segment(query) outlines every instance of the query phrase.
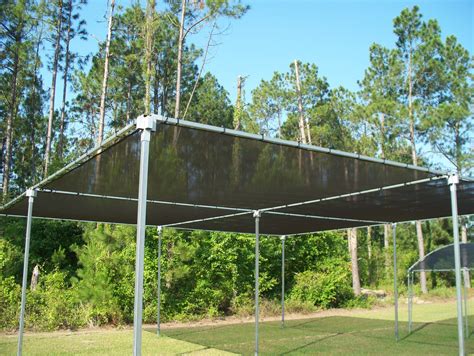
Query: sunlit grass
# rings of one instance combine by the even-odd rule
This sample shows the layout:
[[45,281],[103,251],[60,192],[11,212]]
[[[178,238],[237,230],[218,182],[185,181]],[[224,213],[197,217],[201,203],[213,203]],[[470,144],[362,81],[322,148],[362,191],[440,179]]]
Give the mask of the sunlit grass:
[[[260,336],[260,353],[265,354],[381,354],[390,355],[437,354],[457,354],[457,346],[456,305],[454,301],[419,304],[414,306],[414,323],[415,330],[411,335],[407,335],[407,305],[402,302],[400,309],[400,342],[395,342],[394,337],[393,308],[378,308],[371,310],[363,310],[337,311],[340,315],[298,320],[287,320],[285,328],[281,328],[279,321],[265,322],[261,323]],[[197,354],[206,355],[220,355],[228,352],[247,355],[254,354],[254,323],[222,324],[217,323],[212,326],[207,326],[164,329],[165,336],[157,337],[153,328],[145,328],[143,335],[143,355]],[[132,353],[133,331],[129,329],[96,329],[73,332],[27,333],[24,340],[24,355],[119,355]],[[2,334],[0,338],[0,355],[14,355],[16,351],[17,334]],[[467,351],[474,354],[474,336],[466,341]],[[474,327],[474,317],[469,322]]]

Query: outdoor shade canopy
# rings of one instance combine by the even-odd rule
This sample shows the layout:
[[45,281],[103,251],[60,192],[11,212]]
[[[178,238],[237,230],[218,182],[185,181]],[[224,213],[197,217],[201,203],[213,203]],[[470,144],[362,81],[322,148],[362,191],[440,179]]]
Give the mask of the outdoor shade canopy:
[[[260,234],[287,235],[421,219],[450,216],[450,193],[446,173],[380,159],[246,133],[224,128],[153,115],[157,125],[156,131],[151,134],[149,163],[146,220],[147,225],[248,233],[254,233],[253,210],[261,210]],[[38,194],[34,210],[34,217],[117,223],[136,224],[140,158],[140,131],[133,122],[99,146],[34,187]],[[474,213],[474,182],[461,179],[458,185],[459,215]],[[28,204],[24,194],[0,208],[1,215],[26,216]]]
[[[452,271],[455,269],[454,248],[454,244],[448,244],[450,245],[443,246],[431,252],[413,264],[408,270],[408,272],[433,271]],[[460,256],[461,268],[470,270],[474,268],[474,243],[460,243]]]
[[[474,213],[474,182],[441,172],[399,163],[288,141],[197,123],[151,115],[142,116],[97,147],[0,208],[0,215],[27,216],[18,345],[18,352],[21,356],[25,313],[29,250],[33,212],[35,217],[132,224],[137,225],[134,301],[134,356],[141,356],[145,235],[145,225],[158,225],[160,256],[162,227],[170,226],[180,228],[255,233],[255,355],[259,354],[259,234],[287,235],[380,224],[393,223],[393,271],[397,271],[396,246],[396,222],[452,216],[454,241],[453,251],[456,276],[459,354],[464,355],[458,215]],[[395,338],[399,340],[397,278],[394,278]],[[282,235],[282,276],[284,276],[284,239]],[[282,286],[282,323],[284,319],[284,290]],[[160,306],[161,291],[158,285],[158,311]],[[159,335],[160,312],[156,323]],[[158,257],[158,282],[161,263]]]

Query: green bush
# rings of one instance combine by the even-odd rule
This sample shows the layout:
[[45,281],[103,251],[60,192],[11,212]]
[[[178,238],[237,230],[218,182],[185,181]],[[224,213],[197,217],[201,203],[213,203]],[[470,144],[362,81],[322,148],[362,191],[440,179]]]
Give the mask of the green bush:
[[87,316],[84,309],[81,304],[77,302],[75,295],[75,290],[68,286],[66,282],[66,272],[54,271],[50,273],[42,276],[36,290],[27,292],[26,327],[42,330],[69,329],[75,329],[87,325]]
[[15,281],[14,277],[0,278],[0,329],[15,329],[18,325],[19,310],[21,294],[21,287]]
[[333,259],[327,260],[325,264],[316,271],[309,270],[295,275],[295,284],[290,293],[289,299],[298,301],[311,303],[317,307],[324,308],[338,307],[344,305],[344,303],[353,298],[353,293],[350,283],[351,273],[347,261]]

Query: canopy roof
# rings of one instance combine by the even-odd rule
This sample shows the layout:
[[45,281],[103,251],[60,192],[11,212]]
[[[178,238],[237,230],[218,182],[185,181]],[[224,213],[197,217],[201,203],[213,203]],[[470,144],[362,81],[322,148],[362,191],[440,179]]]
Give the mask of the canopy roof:
[[[431,252],[410,267],[408,272],[415,271],[451,271],[455,270],[454,249],[454,244],[450,244],[439,248]],[[461,243],[460,246],[461,268],[474,269],[474,243]]]
[[[450,196],[446,173],[389,161],[237,131],[175,119],[156,116],[157,130],[151,135],[148,183],[147,224],[196,229],[254,233],[253,210],[261,210],[260,232],[264,234],[294,234],[403,221],[451,216]],[[38,192],[33,213],[35,217],[136,224],[140,155],[140,133],[135,124],[131,124],[96,148],[34,187]],[[461,179],[458,185],[459,215],[474,213],[474,182]],[[23,194],[1,208],[0,213],[6,215],[27,216],[27,197]]]

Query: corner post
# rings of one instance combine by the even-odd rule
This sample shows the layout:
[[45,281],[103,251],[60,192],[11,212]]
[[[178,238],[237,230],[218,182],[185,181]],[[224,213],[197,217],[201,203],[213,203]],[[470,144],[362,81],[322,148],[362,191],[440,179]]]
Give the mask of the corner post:
[[455,174],[448,177],[448,184],[450,187],[452,218],[454,241],[455,276],[456,282],[457,311],[458,337],[459,351],[459,355],[463,356],[464,354],[463,315],[462,306],[461,277],[461,266],[460,253],[458,216],[457,195],[457,185],[459,182],[459,178],[457,174]]
[[282,257],[282,261],[281,282],[281,313],[282,311],[281,319],[281,326],[283,329],[284,325],[285,319],[284,320],[285,314],[285,304],[284,306],[285,300],[285,242],[286,236],[281,236],[281,241]]
[[163,230],[162,226],[158,226],[157,228],[158,236],[158,267],[157,288],[157,335],[160,336],[160,332],[161,314],[160,316],[161,310],[161,260],[162,240],[162,236]]
[[398,311],[398,286],[397,279],[398,275],[397,270],[397,255],[396,232],[396,225],[397,227],[396,223],[392,224],[393,246],[393,253],[394,275],[394,302],[395,324],[395,337],[396,341],[399,341],[399,334]]
[[260,210],[255,210],[253,214],[255,221],[255,235],[256,239],[255,248],[255,355],[259,355],[259,239],[260,237],[259,226],[261,214]]
[[144,253],[145,240],[146,220],[147,189],[148,177],[149,147],[151,136],[151,132],[156,130],[156,120],[149,116],[140,116],[137,120],[137,129],[142,130],[141,134],[140,155],[139,185],[138,196],[137,228],[136,249],[135,280],[134,313],[134,331],[133,356],[141,356],[142,332],[143,296]]
[[26,303],[26,294],[28,274],[29,255],[32,217],[34,199],[37,195],[36,191],[32,189],[28,189],[26,192],[26,196],[28,197],[28,204],[27,223],[25,239],[24,263],[23,270],[22,283],[21,306],[20,312],[19,331],[18,340],[17,355],[20,356],[22,355],[22,345],[24,329],[24,319]]

